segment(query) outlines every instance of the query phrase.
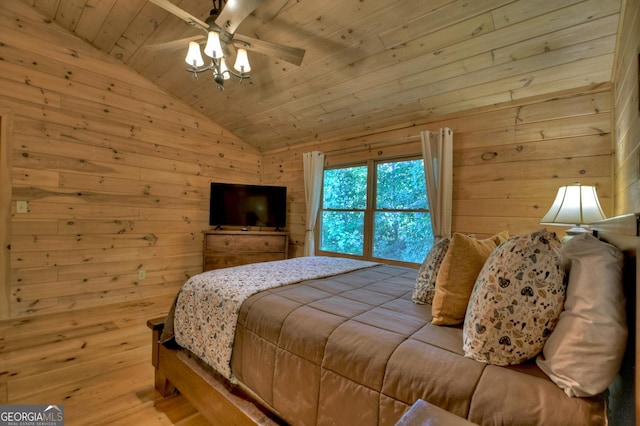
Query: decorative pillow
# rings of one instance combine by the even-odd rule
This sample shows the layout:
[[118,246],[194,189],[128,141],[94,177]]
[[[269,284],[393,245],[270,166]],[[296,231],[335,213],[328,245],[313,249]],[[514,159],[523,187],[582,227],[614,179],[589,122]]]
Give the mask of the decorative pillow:
[[415,303],[424,304],[432,304],[433,298],[435,293],[436,277],[442,262],[448,250],[450,239],[445,237],[441,239],[436,243],[432,247],[418,271],[418,273],[412,299]]
[[562,247],[562,257],[570,261],[570,269],[565,306],[556,328],[544,346],[543,355],[538,357],[537,364],[567,395],[580,397],[598,395],[609,386],[620,369],[625,350],[628,331],[626,322],[625,301],[622,283],[622,264],[623,256],[619,249],[603,242],[589,234],[585,233],[574,237]]
[[498,365],[517,364],[532,358],[542,350],[546,340],[553,330],[562,311],[565,295],[565,274],[560,254],[560,242],[554,233],[544,229],[532,233],[518,236],[510,239],[493,252],[480,272],[471,296],[463,328],[463,350],[467,357],[480,361]]
[[432,325],[451,325],[463,323],[469,299],[476,279],[485,262],[494,249],[508,238],[508,232],[504,231],[490,238],[481,240],[459,233],[454,233],[437,275],[435,291],[432,306]]

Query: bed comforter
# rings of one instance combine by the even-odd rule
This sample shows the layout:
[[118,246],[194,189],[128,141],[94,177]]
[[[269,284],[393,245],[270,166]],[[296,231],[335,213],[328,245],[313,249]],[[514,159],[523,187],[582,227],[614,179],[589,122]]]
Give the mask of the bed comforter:
[[314,256],[259,263],[208,271],[190,278],[181,289],[179,293],[170,315],[176,342],[193,353],[224,377],[232,382],[237,382],[230,369],[231,356],[240,306],[250,296],[261,291],[307,280],[330,276],[376,265],[377,263],[344,258],[337,258]]
[[503,425],[584,425],[605,423],[604,398],[569,398],[533,363],[507,367],[490,366],[464,357],[462,350],[462,329],[431,325],[431,306],[414,304],[411,299],[417,271],[408,268],[380,265],[330,277],[263,291],[248,298],[240,309],[232,358],[232,371],[241,382],[255,393],[284,420],[295,425],[393,425],[419,397],[477,424]]

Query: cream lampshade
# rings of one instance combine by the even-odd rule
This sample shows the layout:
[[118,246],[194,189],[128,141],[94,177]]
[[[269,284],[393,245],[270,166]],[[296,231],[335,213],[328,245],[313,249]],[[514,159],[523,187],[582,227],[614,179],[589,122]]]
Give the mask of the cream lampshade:
[[225,58],[221,58],[220,65],[220,72],[223,76],[225,81],[226,80],[229,80],[231,77],[231,75],[226,64],[226,62]]
[[212,58],[222,58],[224,55],[220,40],[219,33],[211,30],[208,34],[207,42],[204,49],[204,53],[208,56]]
[[567,231],[568,236],[583,232],[588,232],[584,225],[606,219],[599,202],[595,187],[577,184],[560,187],[554,202],[549,210],[542,219],[540,223],[545,225],[574,226]]
[[204,65],[204,61],[201,54],[199,44],[192,40],[189,44],[188,52],[184,62],[194,67],[200,67]]
[[247,73],[251,71],[250,62],[249,64],[248,55],[246,49],[242,48],[238,48],[237,51],[236,61],[233,67],[238,71],[242,73]]

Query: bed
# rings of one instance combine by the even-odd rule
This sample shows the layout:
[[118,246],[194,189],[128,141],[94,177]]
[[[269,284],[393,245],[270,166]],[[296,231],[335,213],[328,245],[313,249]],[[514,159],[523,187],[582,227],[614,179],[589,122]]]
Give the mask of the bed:
[[[479,424],[607,424],[634,424],[635,414],[635,320],[629,322],[629,341],[620,372],[609,389],[590,397],[570,397],[541,370],[535,359],[503,366],[471,359],[463,349],[464,325],[433,326],[432,305],[413,303],[417,270],[382,264],[344,262],[337,271],[330,271],[322,258],[316,268],[298,265],[291,259],[296,269],[305,271],[306,276],[287,277],[276,284],[263,283],[247,290],[245,296],[223,308],[220,321],[207,305],[184,296],[187,301],[183,308],[173,308],[170,317],[151,320],[156,387],[164,396],[178,389],[206,417],[214,424],[395,424],[416,401],[424,400],[453,414]],[[626,313],[635,319],[635,255],[638,246],[637,215],[628,215],[593,225],[597,237],[619,247],[625,254],[625,288],[628,304]],[[218,328],[198,342],[195,336],[204,323],[215,323]],[[272,276],[276,266],[272,262],[252,268],[267,277]],[[187,331],[173,330],[173,323],[187,326]],[[233,332],[231,337],[223,337],[222,330],[228,331],[230,323]],[[229,311],[238,311],[229,323]]]

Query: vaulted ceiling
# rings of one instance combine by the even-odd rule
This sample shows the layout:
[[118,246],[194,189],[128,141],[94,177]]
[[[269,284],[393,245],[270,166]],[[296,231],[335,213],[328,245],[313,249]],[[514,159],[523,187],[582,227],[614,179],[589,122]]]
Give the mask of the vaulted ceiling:
[[[263,40],[302,48],[307,51],[300,66],[250,51],[251,79],[225,83],[226,91],[218,91],[210,73],[201,74],[197,80],[185,70],[186,41],[173,48],[158,48],[161,43],[199,35],[203,32],[146,0],[22,0],[76,35],[130,67],[262,151],[316,141],[360,135],[364,132],[404,126],[446,113],[611,81],[621,0],[266,0],[239,26],[237,33]],[[213,5],[210,0],[171,0],[176,6],[204,21]]]

